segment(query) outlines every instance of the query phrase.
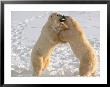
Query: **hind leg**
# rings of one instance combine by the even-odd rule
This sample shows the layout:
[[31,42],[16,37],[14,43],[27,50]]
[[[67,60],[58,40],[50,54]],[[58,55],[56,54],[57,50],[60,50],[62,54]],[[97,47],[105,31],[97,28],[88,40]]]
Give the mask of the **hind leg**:
[[96,76],[96,69],[92,74],[91,72],[91,76]]
[[46,69],[48,66],[50,62],[50,58],[45,58],[43,62],[44,64],[44,68],[42,69]]
[[33,71],[34,71],[33,74],[35,76],[40,76],[42,74],[43,70],[43,57],[37,57],[32,59]]
[[88,59],[86,59],[83,61],[84,60],[80,61],[80,69],[79,67],[80,76],[95,76],[96,72],[96,61],[93,60],[89,61],[88,60]]
[[90,69],[89,71],[89,66],[85,64],[82,65],[81,63],[80,66],[79,70],[80,76],[90,76],[91,74]]

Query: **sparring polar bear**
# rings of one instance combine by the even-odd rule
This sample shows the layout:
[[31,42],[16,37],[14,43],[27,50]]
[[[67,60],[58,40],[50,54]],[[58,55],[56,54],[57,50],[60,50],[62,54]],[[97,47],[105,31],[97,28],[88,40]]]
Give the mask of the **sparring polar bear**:
[[97,57],[96,59],[96,54],[95,50],[90,43],[87,38],[83,30],[83,28],[82,28],[80,23],[74,18],[70,17],[66,17],[66,21],[63,22],[68,26],[68,29],[64,29],[66,30],[60,32],[59,36],[62,41],[68,41],[70,45],[72,50],[75,54],[78,59],[79,57],[80,63],[80,65],[79,72],[81,76],[94,76],[96,72],[96,61]]
[[52,13],[49,17],[47,22],[46,23],[43,27],[42,32],[41,30],[41,34],[38,40],[34,46],[32,50],[31,57],[31,59],[33,67],[33,71],[34,71],[33,75],[36,76],[40,76],[45,68],[47,68],[48,65],[50,61],[50,57],[52,52],[53,52],[53,50],[57,44],[61,42],[59,38],[59,32],[67,28],[68,27],[64,24],[63,23],[61,19],[62,16],[60,14],[56,13]]

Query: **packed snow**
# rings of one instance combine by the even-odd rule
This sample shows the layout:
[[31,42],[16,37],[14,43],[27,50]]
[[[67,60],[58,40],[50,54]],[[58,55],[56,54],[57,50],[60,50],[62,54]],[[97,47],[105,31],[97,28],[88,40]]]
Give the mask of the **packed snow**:
[[[30,58],[32,48],[35,43],[39,37],[41,31],[43,26],[46,22],[48,18],[48,16],[53,12],[47,11],[12,11],[11,14],[11,76],[14,77],[30,77],[32,76],[32,72],[31,57]],[[78,58],[76,58],[70,47],[69,43],[65,43],[67,44],[58,44],[51,56],[51,61],[47,69],[44,71],[42,76],[47,77],[73,77],[79,77],[79,62]],[[100,12],[96,11],[60,11],[59,13],[63,14],[64,15],[73,16],[80,21],[81,24],[84,28],[86,35],[93,46],[96,50],[98,63],[97,64],[97,69],[96,76],[100,76]]]

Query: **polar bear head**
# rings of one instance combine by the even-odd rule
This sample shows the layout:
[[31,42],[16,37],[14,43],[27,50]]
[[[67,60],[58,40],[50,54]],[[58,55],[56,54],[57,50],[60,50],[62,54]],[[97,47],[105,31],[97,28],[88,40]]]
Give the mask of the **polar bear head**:
[[58,13],[52,13],[48,18],[47,22],[46,23],[43,27],[42,31],[41,32],[44,36],[45,34],[45,38],[47,38],[49,40],[51,40],[49,41],[55,44],[59,42],[62,42],[59,37],[60,32],[68,28],[68,26],[63,22],[67,20],[64,19],[64,16],[63,16]]
[[53,28],[51,29],[56,32],[60,32],[62,30],[66,29],[67,27],[64,23],[63,21],[67,20],[64,18],[65,17],[58,13],[53,13],[49,16],[48,21],[49,25],[50,24],[49,26]]

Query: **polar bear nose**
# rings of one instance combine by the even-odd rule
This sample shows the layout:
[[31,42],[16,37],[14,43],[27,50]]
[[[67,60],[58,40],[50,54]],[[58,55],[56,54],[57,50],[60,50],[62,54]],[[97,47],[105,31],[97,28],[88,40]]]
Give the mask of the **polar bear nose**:
[[66,19],[64,15],[60,15],[60,20],[59,18],[60,22],[64,22]]

